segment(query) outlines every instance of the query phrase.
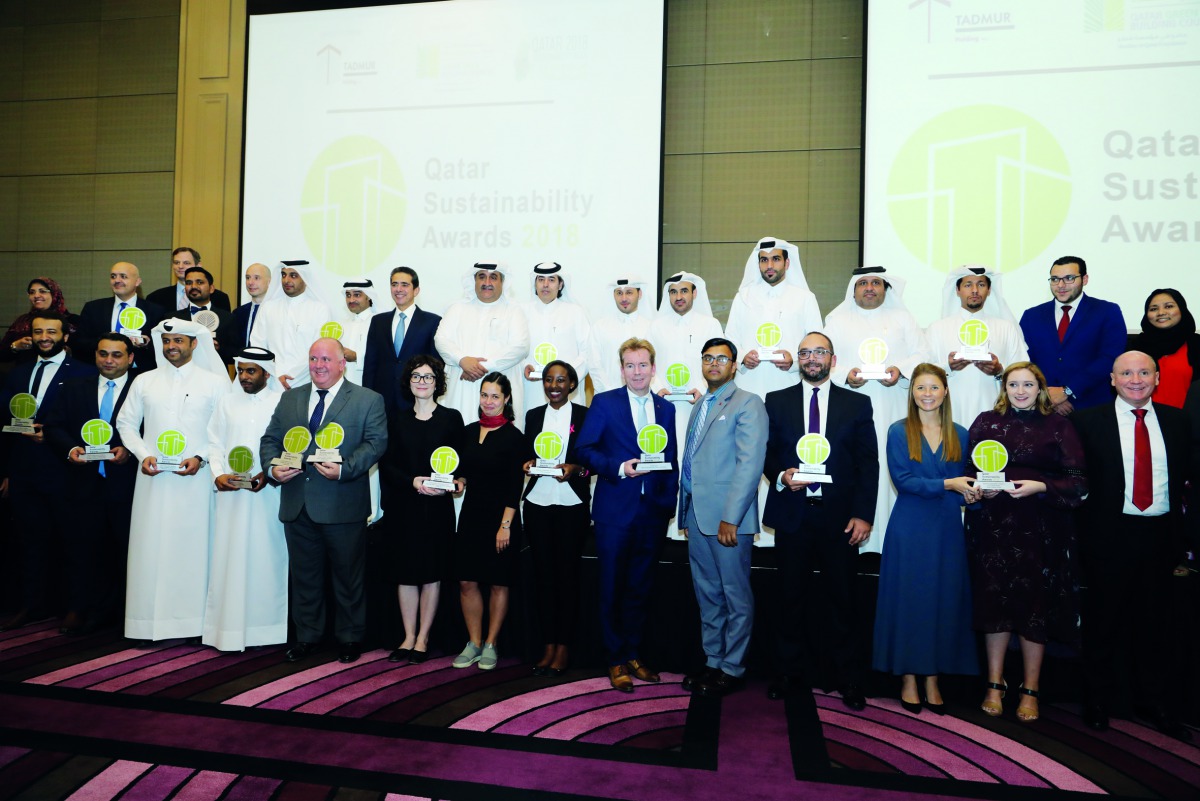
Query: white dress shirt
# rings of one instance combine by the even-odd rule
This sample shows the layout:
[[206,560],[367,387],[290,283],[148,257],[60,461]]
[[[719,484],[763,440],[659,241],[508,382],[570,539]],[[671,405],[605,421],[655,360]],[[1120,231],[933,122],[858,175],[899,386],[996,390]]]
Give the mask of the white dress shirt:
[[1144,418],[1149,436],[1152,465],[1152,504],[1144,510],[1140,510],[1133,504],[1134,470],[1134,455],[1135,451],[1134,432],[1136,417],[1133,413],[1134,408],[1118,396],[1115,400],[1116,414],[1124,472],[1124,495],[1123,514],[1148,517],[1166,514],[1169,510],[1167,457],[1161,428],[1152,403],[1146,403],[1147,413]]
[[[28,386],[28,392],[35,395],[37,406],[41,406],[47,389],[50,385],[66,357],[66,351],[61,351],[54,356],[47,359],[38,358],[34,363]],[[42,375],[36,394],[32,391],[33,382],[43,361],[48,362],[42,370]]]

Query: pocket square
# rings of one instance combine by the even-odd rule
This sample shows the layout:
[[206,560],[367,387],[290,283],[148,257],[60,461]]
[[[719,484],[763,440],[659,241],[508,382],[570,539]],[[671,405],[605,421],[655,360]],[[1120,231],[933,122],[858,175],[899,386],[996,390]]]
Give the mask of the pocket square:
[[726,416],[723,414],[718,418],[716,422],[718,422],[722,421],[726,419]]

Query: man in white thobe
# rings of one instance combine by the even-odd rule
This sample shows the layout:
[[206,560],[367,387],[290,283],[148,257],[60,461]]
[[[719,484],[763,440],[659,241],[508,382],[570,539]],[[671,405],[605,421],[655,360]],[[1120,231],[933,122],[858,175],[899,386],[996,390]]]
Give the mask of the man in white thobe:
[[342,287],[344,298],[344,307],[340,315],[333,318],[343,326],[343,332],[340,340],[346,353],[347,367],[345,375],[346,379],[363,386],[363,370],[368,332],[372,318],[379,312],[391,312],[391,305],[384,302],[387,297],[379,295],[372,280],[365,277],[359,277],[343,282]]
[[[278,644],[287,642],[288,602],[288,554],[283,525],[279,518],[280,487],[268,482],[259,459],[259,444],[282,393],[275,376],[274,353],[249,347],[236,356],[237,383],[219,401],[208,426],[209,466],[216,491],[208,590],[201,642],[222,651],[242,651],[248,646]],[[236,480],[246,478],[251,486],[242,488]],[[232,450],[245,447],[250,453],[240,452],[231,457]]]
[[[446,363],[447,389],[442,404],[458,410],[466,423],[478,420],[480,380],[492,371],[503,373],[512,385],[514,411],[523,408],[524,384],[523,365],[529,350],[529,332],[525,312],[504,294],[507,266],[495,263],[476,263],[464,277],[464,297],[450,306],[440,322],[435,338],[435,347]],[[518,415],[515,425],[523,426],[523,419]]]
[[[231,390],[227,371],[213,347],[212,336],[205,326],[190,321],[170,318],[156,326],[151,335],[162,343],[163,358],[155,370],[136,376],[118,416],[116,425],[126,448],[141,462],[135,485],[129,537],[125,624],[125,636],[146,644],[154,640],[200,637],[207,590],[210,531],[214,495],[206,473],[200,473],[209,452],[208,423],[219,399]],[[178,471],[158,465],[159,456],[182,456]],[[162,434],[173,431],[182,436],[183,450],[178,450],[179,436]]]
[[[524,305],[529,331],[530,349],[523,366],[524,390],[524,405],[514,410],[522,420],[530,409],[547,403],[541,383],[542,364],[558,359],[570,363],[578,375],[578,387],[569,400],[582,403],[585,395],[583,388],[589,368],[587,357],[590,339],[590,325],[586,310],[569,297],[562,266],[555,262],[544,262],[535,266],[531,275],[535,300]],[[538,363],[539,354],[545,361]]]
[[588,365],[595,395],[625,385],[619,351],[621,344],[631,338],[648,340],[651,323],[654,317],[652,301],[643,307],[641,303],[645,286],[637,280],[626,277],[618,277],[609,287],[612,291],[614,304],[611,309],[597,317],[591,326]]
[[279,282],[272,282],[266,298],[261,304],[251,338],[251,345],[275,352],[279,381],[284,390],[310,381],[307,365],[309,348],[321,335],[321,327],[335,319],[330,305],[324,300],[311,265],[306,260],[282,261],[279,266]]
[[[875,519],[871,537],[860,547],[865,551],[880,553],[887,521],[896,496],[889,474],[883,467],[886,463],[887,430],[891,423],[905,417],[907,410],[908,379],[917,365],[928,360],[929,355],[922,329],[902,302],[904,279],[888,275],[883,267],[860,267],[853,271],[843,303],[830,312],[825,322],[824,332],[832,342],[838,358],[831,374],[834,383],[871,396],[881,466]],[[866,340],[882,340],[887,352],[880,348],[864,356]],[[877,369],[887,374],[882,378],[863,378],[864,367]],[[868,360],[883,354],[883,362],[873,363]]]
[[[953,420],[968,429],[980,413],[993,408],[1001,388],[999,380],[1007,364],[1028,360],[1028,352],[1023,335],[1001,293],[1000,275],[979,265],[965,265],[950,271],[944,285],[943,317],[930,325],[925,331],[932,361],[947,369]],[[987,339],[981,346],[986,349],[988,358],[966,359],[958,355],[967,346],[960,338],[960,330],[969,321],[977,321],[986,325]]]

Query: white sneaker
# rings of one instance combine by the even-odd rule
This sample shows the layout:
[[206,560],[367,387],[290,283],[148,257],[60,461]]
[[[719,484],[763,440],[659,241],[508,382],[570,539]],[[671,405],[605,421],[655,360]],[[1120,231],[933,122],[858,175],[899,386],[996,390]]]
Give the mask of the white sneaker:
[[478,658],[478,667],[483,670],[490,670],[496,667],[498,660],[498,653],[494,644],[490,643],[484,643],[481,654]]
[[[466,668],[480,661],[481,657],[481,649],[469,641],[461,652],[453,661],[451,667],[458,668]],[[495,663],[493,659],[493,667]]]

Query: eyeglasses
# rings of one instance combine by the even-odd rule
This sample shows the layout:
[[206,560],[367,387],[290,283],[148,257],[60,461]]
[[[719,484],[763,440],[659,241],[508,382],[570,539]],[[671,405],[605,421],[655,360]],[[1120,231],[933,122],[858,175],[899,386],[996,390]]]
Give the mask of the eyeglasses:
[[423,374],[412,373],[410,377],[410,383],[415,383],[428,384],[436,382],[436,377],[435,373]]
[[1063,276],[1050,276],[1047,281],[1052,285],[1056,285],[1061,283],[1069,286],[1075,284],[1080,276],[1078,275],[1067,275]]
[[715,356],[710,354],[706,354],[702,356],[702,361],[706,366],[715,363],[721,366],[727,365],[732,361],[731,357],[724,355],[719,355]]
[[797,352],[797,357],[802,360],[815,356],[822,359],[832,354],[832,351],[822,347],[812,349],[802,349]]

